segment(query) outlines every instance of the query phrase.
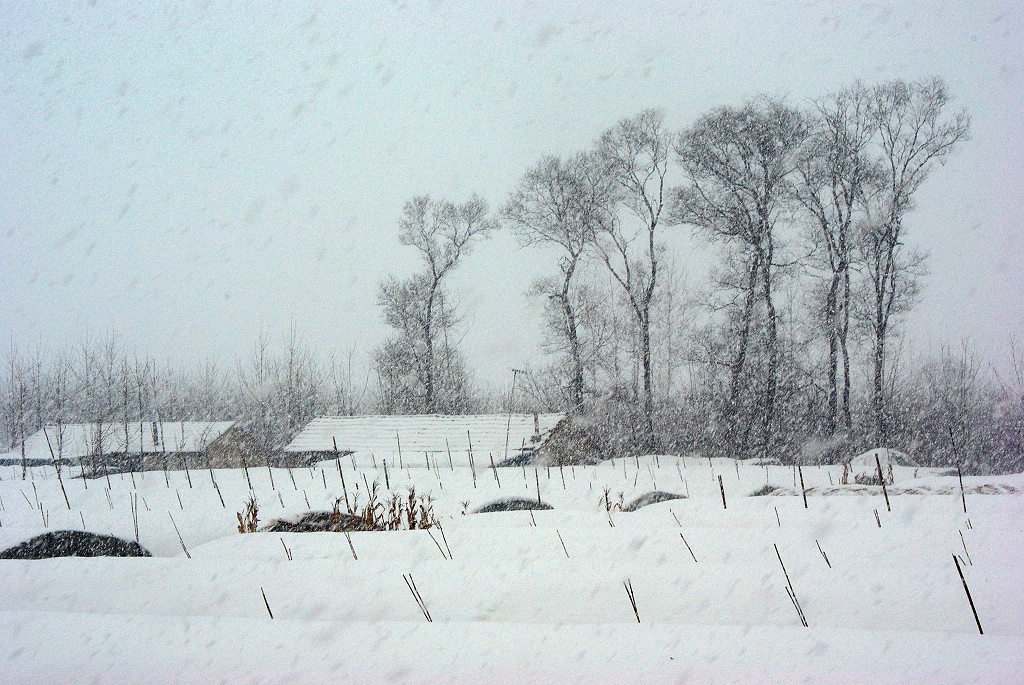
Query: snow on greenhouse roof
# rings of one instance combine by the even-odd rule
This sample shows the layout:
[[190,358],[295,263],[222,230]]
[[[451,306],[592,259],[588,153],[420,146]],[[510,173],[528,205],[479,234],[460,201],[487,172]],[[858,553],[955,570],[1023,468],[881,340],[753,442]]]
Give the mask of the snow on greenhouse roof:
[[535,447],[543,442],[559,422],[566,418],[563,414],[491,414],[487,415],[429,415],[321,417],[313,420],[285,447],[285,452],[331,452],[336,441],[338,450],[342,452],[396,454],[399,450],[410,455],[429,453],[446,453],[449,449],[454,454],[463,455],[469,450],[471,440],[474,454],[503,456],[507,445],[510,454],[518,453],[523,445]]
[[[131,453],[156,453],[199,452],[233,425],[233,421],[213,422],[161,422],[135,422],[127,423],[127,437],[125,423],[97,423],[48,425],[25,439],[25,459],[48,461],[54,457],[73,460],[92,454]],[[21,446],[17,445],[2,457],[21,459]]]

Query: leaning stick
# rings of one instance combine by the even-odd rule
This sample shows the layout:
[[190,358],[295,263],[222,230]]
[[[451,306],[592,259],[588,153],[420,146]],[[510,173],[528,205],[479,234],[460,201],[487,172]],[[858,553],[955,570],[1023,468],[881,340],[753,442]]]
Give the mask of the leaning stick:
[[352,541],[351,542],[351,537],[348,531],[344,531],[344,534],[349,546],[354,559],[354,560],[358,560]]
[[429,529],[425,529],[431,539],[437,547],[443,558],[448,559],[443,548],[441,546],[437,540],[433,535]]
[[265,603],[266,608],[271,619],[273,620],[273,615],[271,610],[269,606],[269,603],[265,594],[265,592],[261,586],[261,593]]
[[807,500],[806,489],[804,485],[804,480],[802,474],[802,467],[798,465],[797,469],[798,469],[801,490],[805,509],[809,508]]
[[559,531],[556,528],[556,534],[558,537],[563,548],[563,550],[567,558],[569,558],[569,555],[566,548],[564,541],[561,536]]
[[819,550],[829,568],[832,568],[829,560],[827,556],[821,547],[819,541],[815,540],[817,547]]
[[876,452],[875,456],[879,479],[881,484],[887,507],[887,511],[891,512],[891,508],[888,496],[883,473],[877,452]]
[[956,567],[964,588],[966,594],[980,634],[984,634],[977,611],[960,565],[959,560],[954,553],[953,557]]
[[493,475],[500,490],[500,481],[498,476],[493,458],[493,454],[489,453],[490,461]]
[[963,509],[965,514],[967,514],[965,493],[962,476],[961,463],[962,460],[958,452],[951,426],[948,426],[949,435],[952,448],[957,461],[957,470],[961,492]]
[[635,615],[638,623],[642,622],[641,621],[639,616],[634,594],[632,589],[631,582],[627,579],[623,584]]
[[692,549],[686,540],[683,534],[680,531],[680,536],[692,557],[695,563],[698,563],[697,559]]
[[442,526],[438,522],[437,526],[441,534],[442,540],[448,553],[448,558],[452,560],[452,554],[449,546],[447,542],[445,534]]
[[432,619],[422,597],[418,592],[411,574],[407,576],[403,574],[403,579],[409,589],[422,613],[428,622],[432,622]]
[[169,511],[168,514],[169,517],[175,530],[182,548],[186,556],[189,560],[191,557],[187,549],[180,533]]

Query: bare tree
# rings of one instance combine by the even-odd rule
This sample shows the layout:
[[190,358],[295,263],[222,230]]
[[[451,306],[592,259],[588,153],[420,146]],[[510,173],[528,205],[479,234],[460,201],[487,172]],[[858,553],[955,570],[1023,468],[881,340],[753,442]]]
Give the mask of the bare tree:
[[52,399],[46,417],[41,417],[42,427],[52,421],[55,425],[55,430],[50,437],[54,460],[54,465],[59,478],[62,469],[67,438],[65,426],[69,418],[68,414],[72,391],[69,384],[69,379],[71,371],[69,359],[62,353],[57,353],[52,361],[49,377],[51,395]]
[[872,366],[873,373],[872,404],[876,443],[881,444],[886,439],[884,382],[887,344],[893,315],[899,311],[898,302],[906,300],[908,267],[921,260],[908,259],[903,239],[904,219],[913,208],[913,196],[935,168],[944,164],[956,145],[968,137],[970,119],[965,109],[949,114],[947,110],[951,97],[943,79],[934,78],[919,82],[891,81],[876,87],[873,92],[873,103],[884,181],[871,206],[873,215],[866,225],[865,255],[872,292],[872,311],[870,323],[873,335]]
[[385,342],[376,350],[375,359],[382,411],[405,413],[447,411],[453,411],[465,405],[467,386],[462,360],[450,342],[457,319],[454,306],[450,303],[444,286],[433,287],[429,274],[416,274],[404,280],[390,278],[381,283],[378,298],[385,321],[399,333]]
[[798,154],[808,135],[809,122],[802,113],[777,100],[764,97],[747,103],[741,108],[721,107],[704,116],[679,139],[675,151],[688,183],[676,193],[676,204],[673,213],[677,220],[692,224],[714,241],[723,241],[738,248],[745,270],[745,293],[733,370],[733,389],[729,412],[734,412],[739,378],[745,364],[756,298],[763,301],[767,360],[762,416],[765,454],[770,448],[775,408],[779,355],[778,315],[776,310],[774,273],[777,266],[778,228],[790,215],[792,208],[792,185]]
[[28,377],[28,371],[17,349],[12,346],[7,356],[7,375],[8,391],[5,400],[5,416],[6,430],[12,445],[20,445],[22,467],[22,479],[27,478],[27,468],[25,447],[28,406],[27,395]]
[[656,380],[660,396],[666,399],[672,398],[677,387],[677,376],[685,364],[686,342],[691,323],[692,297],[689,291],[685,273],[668,251],[660,258],[662,275],[661,283],[652,305],[652,356],[660,375]]
[[671,135],[664,127],[662,113],[656,110],[645,110],[634,116],[622,120],[602,135],[598,143],[598,152],[610,177],[618,187],[620,203],[636,221],[626,226],[624,222],[608,221],[602,225],[601,238],[597,243],[599,256],[624,291],[635,317],[638,336],[638,355],[642,376],[642,411],[643,423],[639,448],[647,451],[655,447],[653,420],[654,398],[650,335],[651,327],[651,307],[658,280],[659,230],[669,223],[664,215],[667,198],[666,177],[668,172]]
[[852,262],[856,254],[855,233],[856,220],[868,193],[880,178],[880,169],[871,155],[871,147],[876,131],[872,92],[858,82],[847,88],[827,95],[816,103],[817,113],[812,134],[798,161],[797,198],[813,220],[812,240],[824,272],[825,289],[822,307],[828,347],[827,366],[827,401],[826,430],[831,434],[837,429],[840,404],[839,359],[842,358],[842,385],[841,398],[842,422],[847,432],[852,428],[850,401],[850,362],[849,345]]
[[557,328],[564,338],[572,371],[569,381],[569,405],[572,412],[581,412],[584,400],[584,361],[578,328],[576,300],[579,294],[573,292],[575,278],[588,247],[594,243],[598,227],[609,224],[614,199],[613,189],[602,168],[601,161],[591,154],[578,153],[564,160],[556,156],[546,157],[526,173],[501,213],[523,245],[554,246],[558,251],[559,280],[547,279],[538,281],[532,290],[554,302],[559,312]]
[[344,357],[340,362],[335,353],[331,355],[329,367],[330,386],[330,402],[334,412],[340,415],[353,415],[362,405],[367,387],[366,379],[358,390],[353,366],[356,353],[356,346],[353,342],[345,351]]
[[435,383],[437,372],[435,350],[438,345],[438,334],[445,332],[444,326],[439,326],[439,316],[442,312],[443,284],[445,278],[455,269],[461,258],[471,251],[473,244],[494,228],[494,223],[488,218],[486,203],[476,195],[461,205],[442,200],[433,200],[427,196],[417,196],[405,204],[400,222],[400,239],[402,243],[416,248],[424,262],[425,272],[402,284],[393,280],[382,286],[380,298],[386,309],[389,301],[399,306],[403,312],[409,312],[414,303],[422,304],[422,315],[418,316],[419,330],[411,333],[423,348],[421,368],[423,385],[423,410],[429,413],[436,411]]

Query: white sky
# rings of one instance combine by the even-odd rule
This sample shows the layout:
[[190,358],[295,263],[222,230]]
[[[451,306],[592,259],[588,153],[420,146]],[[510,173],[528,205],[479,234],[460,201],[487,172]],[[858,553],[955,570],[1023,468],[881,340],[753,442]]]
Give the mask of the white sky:
[[[661,106],[671,127],[684,127],[709,108],[761,92],[787,96],[794,105],[849,82],[942,75],[973,116],[973,138],[919,194],[919,210],[909,219],[910,240],[930,249],[930,275],[924,301],[909,321],[911,348],[920,352],[970,336],[986,356],[1004,355],[1010,335],[1024,340],[1024,81],[1024,14],[1019,5],[824,2],[757,5],[586,3],[580,8],[542,3],[333,3],[321,8],[305,3],[144,3],[109,5],[3,3],[0,48],[0,328],[7,344],[56,346],[113,328],[139,351],[185,359],[230,361],[250,348],[263,328],[278,338],[293,319],[306,341],[326,351],[355,345],[363,356],[386,334],[373,298],[383,273],[415,268],[415,255],[398,244],[396,222],[403,202],[418,192],[461,201],[476,191],[497,208],[523,172],[543,154],[584,147],[615,120],[649,106]],[[467,311],[466,352],[483,380],[505,383],[508,369],[538,356],[538,309],[523,295],[532,279],[551,268],[543,253],[518,249],[508,235],[500,235],[474,252],[452,283]],[[671,241],[696,276],[711,256],[680,227]]]

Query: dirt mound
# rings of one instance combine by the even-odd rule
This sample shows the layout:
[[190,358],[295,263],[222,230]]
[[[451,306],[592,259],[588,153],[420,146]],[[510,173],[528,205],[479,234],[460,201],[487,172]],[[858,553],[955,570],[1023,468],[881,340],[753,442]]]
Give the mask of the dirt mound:
[[[0,458],[0,465],[33,467],[44,466],[52,466],[56,464],[54,459],[26,458],[24,461],[18,457],[12,458]],[[72,461],[68,459],[57,459],[56,463],[68,467],[72,466]]]
[[150,557],[151,554],[137,543],[110,536],[102,535],[81,531],[62,530],[43,534],[0,552],[0,559],[45,559],[61,557]]
[[504,511],[539,510],[550,510],[554,508],[550,505],[539,501],[535,499],[515,498],[507,498],[491,502],[473,511],[473,513],[486,513]]
[[325,511],[311,511],[292,518],[274,520],[260,530],[268,532],[333,532],[356,531],[373,531],[382,529],[370,524],[360,517],[345,513]]
[[656,490],[644,494],[636,498],[623,508],[622,511],[627,512],[632,512],[644,507],[661,502],[674,500],[685,499],[685,495]]
[[[881,488],[877,485],[854,484],[842,486],[809,487],[805,489],[808,496],[883,496]],[[915,487],[889,486],[887,492],[889,496],[908,495],[956,495],[960,493],[959,485],[946,486],[924,485]],[[1003,484],[983,484],[965,488],[966,494],[989,495],[1003,495],[1018,494],[1022,491],[1014,486]],[[749,496],[801,496],[801,491],[797,488],[767,485]],[[877,477],[874,482],[878,482]]]

